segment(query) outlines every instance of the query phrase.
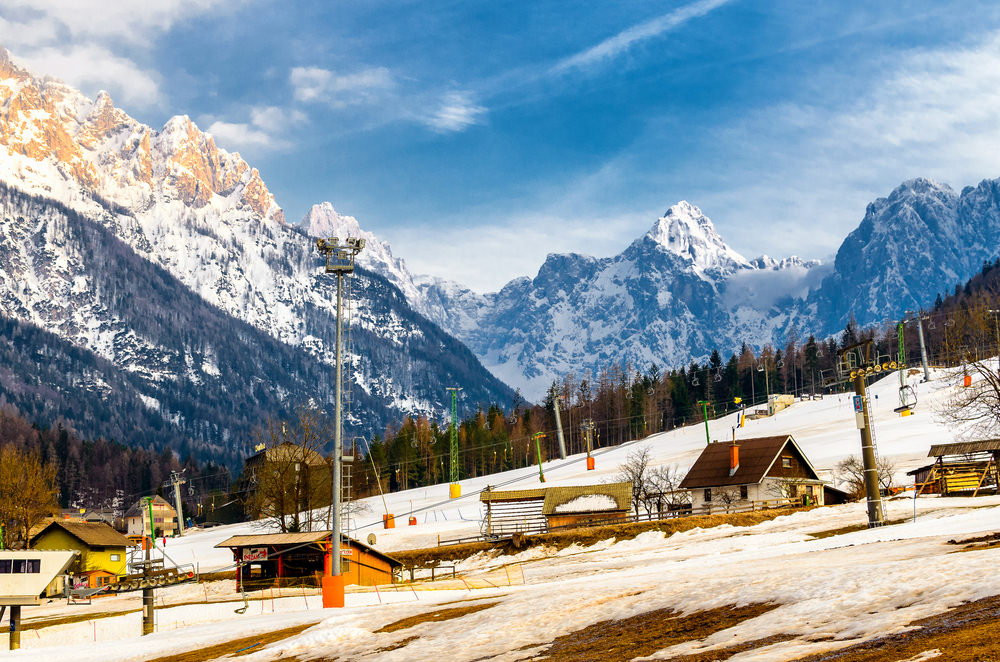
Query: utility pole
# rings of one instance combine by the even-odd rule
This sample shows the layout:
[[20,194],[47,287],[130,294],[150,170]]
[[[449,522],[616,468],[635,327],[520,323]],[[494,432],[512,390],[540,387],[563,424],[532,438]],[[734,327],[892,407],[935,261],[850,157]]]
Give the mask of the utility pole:
[[535,442],[539,470],[540,482],[544,484],[545,480],[542,465],[542,457],[540,447],[540,440],[547,436],[542,432],[537,432],[531,437]]
[[1000,358],[1000,310],[991,309],[987,311],[994,316],[996,338],[997,354]]
[[706,439],[706,444],[710,444],[711,442],[709,430],[707,406],[708,406],[709,402],[705,400],[700,400],[697,404],[701,406],[703,410],[703,418],[705,427]]
[[459,448],[458,419],[458,394],[463,389],[456,387],[450,387],[446,389],[451,395],[451,418],[450,441],[450,485],[449,492],[450,498],[457,498],[461,496],[461,487],[459,481],[459,464],[458,460]]
[[556,425],[561,458],[565,460],[567,455],[563,430],[561,424],[559,402],[562,398],[562,396],[556,394],[554,387],[553,390],[553,402]]
[[325,258],[325,273],[337,275],[336,323],[334,447],[332,461],[332,495],[329,519],[331,533],[330,552],[332,556],[329,575],[324,576],[322,583],[324,608],[344,606],[344,579],[342,575],[341,532],[341,516],[340,509],[342,482],[342,458],[343,454],[342,431],[343,380],[342,376],[343,350],[342,343],[343,281],[345,276],[354,272],[355,256],[366,246],[363,238],[346,238],[342,245],[336,236],[328,239],[317,239],[316,244],[319,251]]
[[592,448],[592,433],[595,426],[592,419],[587,418],[581,423],[581,430],[583,431],[586,445],[586,451],[587,455],[586,462],[587,470],[594,470],[595,466],[595,461],[591,454]]
[[186,483],[181,474],[175,471],[171,471],[171,483],[173,484],[175,499],[175,504],[177,516],[177,534],[179,537],[183,536],[184,530],[184,523],[181,497],[180,486]]
[[868,527],[872,528],[884,525],[884,515],[879,487],[877,462],[871,427],[870,409],[866,394],[866,376],[888,368],[888,361],[884,367],[878,363],[878,356],[871,357],[873,342],[865,341],[842,349],[839,353],[838,374],[840,380],[852,381],[855,390],[854,405],[857,426],[861,435],[862,457],[868,514]]
[[153,634],[155,626],[154,613],[155,604],[151,578],[152,563],[151,552],[155,535],[155,521],[153,515],[153,497],[143,497],[145,510],[148,514],[149,528],[149,537],[144,537],[145,557],[143,565],[142,614],[142,636]]
[[921,352],[921,357],[924,373],[924,382],[930,382],[929,368],[922,324],[922,320],[927,318],[920,314],[916,313],[913,311],[907,311],[909,315],[917,315],[909,321],[915,319],[918,326],[918,334]]

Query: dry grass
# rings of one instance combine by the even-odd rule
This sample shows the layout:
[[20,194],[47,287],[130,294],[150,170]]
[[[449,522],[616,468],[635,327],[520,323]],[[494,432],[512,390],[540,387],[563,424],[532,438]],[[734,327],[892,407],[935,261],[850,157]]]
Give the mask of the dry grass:
[[[836,528],[808,534],[814,538],[818,539],[836,536],[859,531],[866,530],[869,528],[867,522],[865,523]],[[884,527],[911,521],[910,518],[901,518],[903,519],[890,520],[886,521]]]
[[946,544],[953,545],[963,545],[962,549],[954,551],[959,552],[977,551],[996,548],[1000,547],[1000,532],[996,532],[991,534],[959,540],[949,540]]
[[252,636],[236,639],[220,644],[199,648],[195,650],[183,653],[156,658],[148,662],[203,662],[225,656],[231,656],[237,651],[252,647],[235,656],[248,654],[259,651],[263,646],[294,636],[315,625],[321,621],[316,621]]
[[496,543],[472,543],[393,552],[393,556],[406,565],[426,566],[448,561],[463,560],[479,552],[490,551],[515,552],[522,549],[539,545],[560,549],[576,544],[589,545],[611,538],[627,540],[647,531],[662,531],[668,534],[699,528],[710,528],[726,524],[734,526],[751,526],[783,516],[812,508],[782,508],[743,513],[696,516],[645,522],[639,522],[578,529],[521,537],[522,544],[514,544],[509,540]]
[[778,605],[762,603],[740,607],[730,606],[680,616],[671,609],[655,610],[624,619],[603,621],[560,637],[553,641],[545,651],[523,660],[544,660],[554,662],[622,662],[649,655],[673,645],[701,639],[767,612]]
[[929,659],[951,662],[994,662],[1000,660],[1000,637],[997,632],[997,619],[1000,615],[1000,596],[993,596],[965,604],[941,614],[910,623],[920,629],[881,637],[834,652],[800,658],[797,662],[890,662],[905,661],[928,651],[939,650],[941,655]]
[[498,601],[437,610],[419,614],[396,621],[374,631],[375,634],[387,632],[394,632],[399,630],[406,629],[425,622],[435,622],[455,619],[463,616],[490,608],[498,603]]
[[[22,622],[21,631],[39,630],[44,628],[81,622],[125,615],[141,611],[141,609],[127,609],[129,610],[89,613],[83,612],[61,617],[45,618]],[[9,633],[9,625],[0,627],[0,633]]]

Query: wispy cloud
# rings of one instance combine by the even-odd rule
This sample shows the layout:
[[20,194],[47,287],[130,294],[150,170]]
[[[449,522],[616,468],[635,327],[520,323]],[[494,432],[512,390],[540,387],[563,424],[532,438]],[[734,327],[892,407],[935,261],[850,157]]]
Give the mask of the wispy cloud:
[[374,67],[348,73],[336,73],[327,69],[316,67],[295,67],[290,72],[289,81],[293,89],[293,96],[298,101],[324,103],[337,108],[372,103],[394,87],[395,83],[389,70],[384,67]]
[[698,0],[673,11],[625,29],[593,46],[560,60],[550,69],[554,73],[560,73],[568,70],[585,68],[615,57],[625,52],[637,43],[657,37],[671,31],[692,19],[705,15],[732,0]]
[[290,147],[292,143],[285,137],[292,132],[296,125],[306,122],[307,118],[301,111],[270,106],[271,107],[254,107],[249,110],[249,120],[245,122],[236,122],[207,118],[207,132],[213,135],[220,146],[229,149],[235,148],[284,149]]
[[464,130],[470,126],[481,122],[481,118],[486,112],[486,108],[473,102],[468,92],[451,92],[444,95],[439,106],[434,113],[424,120],[427,125],[440,132],[455,132]]

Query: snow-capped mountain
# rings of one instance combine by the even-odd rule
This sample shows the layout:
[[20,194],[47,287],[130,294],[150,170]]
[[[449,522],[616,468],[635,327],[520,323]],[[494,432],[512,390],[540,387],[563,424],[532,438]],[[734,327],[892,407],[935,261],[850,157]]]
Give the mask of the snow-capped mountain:
[[[56,80],[36,77],[19,69],[0,48],[0,179],[11,192],[3,209],[5,270],[0,295],[0,316],[32,324],[149,383],[179,380],[177,369],[193,361],[198,381],[211,381],[215,368],[197,370],[202,352],[209,367],[233,338],[202,336],[207,330],[196,326],[175,329],[180,336],[167,343],[162,328],[146,329],[122,309],[122,301],[148,302],[149,291],[134,291],[140,279],[109,281],[108,263],[82,260],[81,237],[104,232],[121,246],[176,282],[163,288],[157,303],[168,311],[175,305],[195,305],[173,290],[183,288],[215,309],[254,328],[253,339],[241,330],[236,341],[268,345],[257,333],[294,348],[300,358],[282,361],[278,400],[289,408],[309,397],[326,402],[335,315],[333,277],[323,276],[314,245],[301,231],[286,224],[282,212],[257,171],[236,154],[222,150],[186,116],[172,118],[158,131],[131,119],[102,92],[94,101]],[[506,402],[514,393],[488,373],[464,347],[411,309],[405,297],[381,277],[360,268],[352,284],[350,376],[355,396],[354,429],[370,431],[407,413],[436,414],[445,411],[445,387],[461,381],[471,402]],[[313,391],[288,386],[307,377],[317,363],[324,374]],[[178,415],[152,391],[142,394],[149,408],[171,412],[175,424]],[[370,244],[371,260],[381,256],[379,244]],[[390,254],[378,268],[386,272],[393,262]],[[263,370],[254,373],[267,385],[270,376]],[[323,227],[322,214],[316,213],[317,230]]]
[[978,271],[985,260],[993,260],[1000,252],[1000,180],[984,180],[976,187],[967,187],[958,195],[947,185],[919,178],[902,183],[886,197],[869,204],[861,224],[846,238],[837,253],[834,271],[809,298],[817,325],[824,332],[832,333],[842,329],[852,312],[861,324],[875,323],[890,316],[898,316],[908,309],[926,308],[938,293],[946,292]]

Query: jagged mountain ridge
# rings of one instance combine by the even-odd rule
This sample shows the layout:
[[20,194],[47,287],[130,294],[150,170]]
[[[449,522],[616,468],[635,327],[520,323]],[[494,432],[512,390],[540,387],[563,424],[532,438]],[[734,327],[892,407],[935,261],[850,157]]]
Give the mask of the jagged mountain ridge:
[[[161,335],[137,332],[137,318],[114,318],[100,303],[107,290],[107,269],[76,268],[65,226],[43,219],[60,214],[59,206],[100,227],[152,267],[160,268],[200,300],[286,346],[298,357],[283,359],[281,368],[291,382],[309,375],[303,366],[314,362],[328,368],[333,365],[334,294],[332,277],[320,275],[322,265],[310,239],[288,224],[257,172],[237,154],[225,152],[186,117],[175,117],[157,132],[118,111],[105,93],[93,101],[56,80],[35,78],[15,66],[0,48],[0,179],[14,189],[4,210],[4,229],[20,228],[6,245],[11,268],[4,279],[0,315],[38,326],[124,370],[148,380],[171,380],[176,366],[157,369],[156,352],[169,357],[178,353]],[[406,414],[438,415],[446,410],[444,387],[461,383],[470,402],[509,402],[514,393],[482,368],[471,352],[411,309],[400,292],[381,277],[360,269],[352,281],[351,327],[355,350],[348,355],[356,407],[347,434],[369,433]],[[276,385],[278,401],[290,405],[307,391]],[[72,283],[74,308],[52,295],[65,282]],[[194,305],[187,297],[171,295],[159,302],[167,310],[176,305]],[[140,349],[132,359],[123,350],[123,338],[132,338]],[[27,264],[24,259],[39,242],[45,248]],[[26,194],[44,196],[45,201],[17,198]],[[115,295],[139,298],[141,293],[124,291]],[[325,389],[317,385],[318,401],[324,402]],[[216,338],[201,340],[213,345],[227,341]]]
[[869,205],[859,226],[844,240],[831,266],[792,257],[777,260],[765,255],[749,261],[727,246],[705,215],[688,202],[678,203],[621,254],[607,258],[570,254],[548,256],[535,277],[514,279],[498,292],[480,295],[445,280],[409,276],[405,268],[395,270],[393,279],[411,278],[420,292],[412,296],[413,306],[466,342],[496,375],[521,388],[528,397],[539,398],[551,382],[570,372],[595,375],[614,363],[644,369],[653,363],[674,367],[705,358],[712,350],[735,351],[745,342],[758,348],[769,343],[782,347],[790,331],[824,337],[842,331],[853,314],[858,324],[872,324],[930,304],[935,295],[970,277],[1000,252],[1000,180],[987,180],[956,195],[948,186],[914,178]]

